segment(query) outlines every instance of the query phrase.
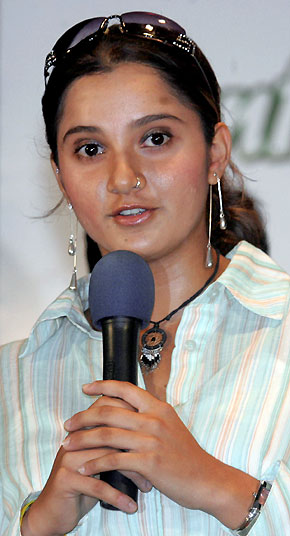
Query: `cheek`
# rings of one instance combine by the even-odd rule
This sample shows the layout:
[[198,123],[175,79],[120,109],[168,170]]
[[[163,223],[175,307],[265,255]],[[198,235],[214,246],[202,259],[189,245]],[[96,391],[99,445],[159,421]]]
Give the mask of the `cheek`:
[[192,159],[184,160],[186,159],[181,159],[177,164],[167,167],[167,174],[162,173],[159,184],[163,195],[174,202],[179,207],[186,209],[188,207],[198,212],[204,210],[208,191],[208,186],[207,167],[205,163],[201,164],[201,161],[196,162]]
[[66,193],[74,209],[76,215],[82,226],[90,233],[93,228],[99,228],[102,209],[104,205],[105,193],[101,183],[97,183],[93,181],[82,179],[71,174],[69,180],[63,180]]
[[104,198],[104,189],[102,186],[102,182],[96,181],[91,176],[87,174],[82,174],[78,173],[73,169],[68,170],[64,169],[63,174],[63,184],[66,192],[71,202],[76,209],[78,207],[84,210],[86,206],[89,206],[95,203]]

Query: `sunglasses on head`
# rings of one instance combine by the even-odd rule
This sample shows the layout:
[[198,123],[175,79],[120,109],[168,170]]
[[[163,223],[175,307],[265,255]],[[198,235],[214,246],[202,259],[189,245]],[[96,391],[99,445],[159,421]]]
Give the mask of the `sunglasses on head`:
[[59,60],[63,59],[76,47],[81,43],[93,41],[106,32],[112,22],[118,25],[121,33],[143,38],[150,39],[168,45],[172,45],[194,56],[196,45],[191,39],[187,37],[184,29],[174,21],[161,15],[145,12],[129,12],[121,15],[113,15],[109,17],[100,17],[85,20],[75,25],[64,33],[58,40],[50,53],[46,57],[44,70],[45,84],[47,83],[53,68],[55,67]]

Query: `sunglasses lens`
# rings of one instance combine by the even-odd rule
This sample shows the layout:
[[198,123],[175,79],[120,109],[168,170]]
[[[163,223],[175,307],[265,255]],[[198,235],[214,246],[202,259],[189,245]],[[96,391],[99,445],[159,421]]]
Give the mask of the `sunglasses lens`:
[[125,24],[136,24],[144,26],[146,29],[146,26],[151,27],[149,26],[157,27],[161,29],[163,28],[167,31],[179,34],[184,34],[186,33],[184,29],[174,21],[168,18],[158,14],[147,12],[137,12],[122,13],[122,19]]
[[94,18],[89,20],[77,33],[69,45],[69,49],[75,46],[88,36],[95,33],[100,27],[101,23],[104,21],[105,17],[97,17],[99,18]]
[[122,18],[125,24],[137,24],[145,26],[152,26],[166,29],[167,31],[179,33],[185,33],[185,30],[174,21],[166,17],[154,13],[144,12],[132,12],[128,13],[122,14]]

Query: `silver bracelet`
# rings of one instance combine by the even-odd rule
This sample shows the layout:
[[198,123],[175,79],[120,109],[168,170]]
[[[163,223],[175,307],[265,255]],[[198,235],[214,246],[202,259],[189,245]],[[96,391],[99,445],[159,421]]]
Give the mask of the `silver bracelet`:
[[252,507],[250,508],[247,516],[241,527],[231,532],[233,536],[247,536],[249,532],[253,526],[256,522],[266,501],[272,486],[269,482],[263,481],[265,482],[260,482],[260,486],[256,494],[254,494],[254,501]]

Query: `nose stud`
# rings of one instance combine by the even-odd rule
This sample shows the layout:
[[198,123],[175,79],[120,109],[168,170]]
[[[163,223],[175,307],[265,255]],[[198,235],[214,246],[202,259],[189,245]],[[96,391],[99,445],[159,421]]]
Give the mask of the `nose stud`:
[[141,181],[140,181],[139,177],[136,177],[136,183],[134,187],[132,188],[137,189],[139,189],[141,185]]

